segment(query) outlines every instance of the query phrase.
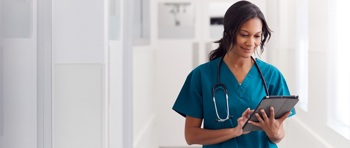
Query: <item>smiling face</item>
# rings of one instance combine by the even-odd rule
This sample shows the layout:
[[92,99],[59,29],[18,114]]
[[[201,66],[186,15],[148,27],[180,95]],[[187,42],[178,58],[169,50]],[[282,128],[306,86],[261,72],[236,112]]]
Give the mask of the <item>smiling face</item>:
[[236,41],[235,45],[229,50],[236,56],[242,58],[249,58],[259,46],[261,42],[262,28],[262,23],[260,19],[255,17],[255,18],[250,19],[244,23],[238,31],[236,37]]

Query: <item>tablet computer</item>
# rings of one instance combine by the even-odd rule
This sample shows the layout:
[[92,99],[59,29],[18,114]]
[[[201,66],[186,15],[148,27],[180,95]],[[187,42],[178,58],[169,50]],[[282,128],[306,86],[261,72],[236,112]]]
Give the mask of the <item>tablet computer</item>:
[[296,95],[292,95],[290,96],[266,96],[261,100],[259,104],[255,109],[253,113],[253,114],[250,115],[250,117],[243,127],[243,130],[246,131],[252,131],[261,130],[261,128],[256,126],[249,123],[247,122],[249,121],[258,122],[258,120],[254,114],[258,112],[261,117],[260,109],[264,109],[268,117],[269,115],[270,117],[270,108],[271,106],[274,107],[275,114],[275,118],[277,119],[281,117],[286,113],[292,110],[292,108],[296,105],[299,100],[298,96]]

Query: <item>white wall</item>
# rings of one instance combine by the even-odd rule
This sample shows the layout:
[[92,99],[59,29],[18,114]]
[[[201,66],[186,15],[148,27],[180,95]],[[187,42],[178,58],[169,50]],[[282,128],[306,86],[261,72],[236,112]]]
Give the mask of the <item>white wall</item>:
[[[296,107],[296,115],[286,121],[286,139],[283,141],[282,146],[287,148],[302,147],[338,148],[348,147],[350,141],[346,139],[331,129],[327,124],[329,108],[328,101],[333,99],[327,97],[330,97],[329,83],[328,76],[329,72],[328,65],[330,52],[332,52],[330,38],[331,27],[329,26],[330,16],[328,15],[331,1],[326,0],[310,0],[308,7],[309,28],[308,65],[308,79],[308,101],[307,112],[300,107]],[[292,93],[297,92],[298,86],[296,68],[298,61],[296,45],[294,45],[296,37],[296,32],[295,21],[295,12],[298,8],[295,1],[274,1],[269,1],[272,8],[268,10],[270,14],[279,14],[277,15],[268,15],[273,16],[272,27],[277,27],[277,30],[274,30],[278,37],[272,36],[273,40],[271,42],[269,50],[268,58],[270,62],[278,66],[285,75],[290,87]]]
[[[0,136],[4,135],[3,134],[4,125],[4,121],[3,116],[4,118],[3,101],[4,101],[3,94],[3,48],[2,29],[0,29]],[[2,28],[2,17],[0,17],[0,28]],[[0,2],[0,7],[1,9],[2,5]],[[0,16],[2,16],[2,12],[0,12]]]
[[[157,51],[155,45],[157,30],[156,12],[157,4],[154,0],[150,0],[148,4],[149,8],[143,11],[149,11],[150,18],[148,32],[150,32],[150,35],[148,39],[140,39],[134,42],[133,51],[133,117],[133,148],[155,148],[159,146],[158,142],[159,142],[157,133],[159,122],[158,124],[159,116],[158,109],[159,105],[157,102],[157,93],[158,93],[155,89],[157,78],[157,73],[156,69],[157,65],[156,60],[156,55]],[[140,44],[136,44],[140,42],[146,42],[147,44],[138,45]]]
[[[23,148],[22,147],[35,148],[38,146],[37,120],[38,116],[37,111],[37,67],[37,5],[36,7],[37,1],[35,0],[29,2],[21,1],[20,2],[8,1],[3,0],[0,5],[2,13],[1,18],[1,40],[2,52],[0,57],[2,70],[1,79],[2,91],[0,111],[3,125],[1,125],[2,131],[0,134],[0,147],[3,148]],[[24,19],[29,20],[16,25],[10,25]],[[22,11],[10,11],[25,7]],[[30,17],[26,16],[31,13]]]
[[71,63],[67,64],[55,64],[54,69],[53,86],[54,90],[53,111],[53,148],[80,147],[93,148],[104,147],[104,138],[102,134],[107,133],[104,129],[105,123],[105,114],[104,110],[105,106],[104,83],[104,69],[102,64],[76,64]]
[[22,148],[20,147],[36,148],[51,147],[51,100],[51,35],[50,36],[51,28],[51,1],[47,0],[19,1],[3,0],[0,5],[2,14],[0,19],[1,23],[0,27],[1,65],[1,78],[0,121],[0,147],[7,147]]
[[134,52],[133,56],[134,60],[133,69],[133,90],[134,94],[133,99],[133,128],[134,132],[133,141],[133,148],[141,148],[150,147],[148,148],[158,147],[157,123],[158,118],[157,114],[156,109],[158,105],[155,104],[156,100],[156,93],[155,89],[156,76],[155,50],[149,47],[144,46],[142,47],[134,47]]
[[[267,56],[267,61],[277,67],[283,74],[288,84],[291,94],[297,94],[297,89],[296,84],[297,77],[296,64],[297,54],[295,42],[295,25],[296,27],[295,18],[295,11],[296,1],[287,1],[271,0],[267,2],[267,6],[266,19],[270,28],[272,31],[271,40],[267,43],[267,47],[265,53]],[[289,147],[290,142],[292,137],[292,130],[288,130],[291,123],[289,123],[290,117],[285,123],[286,136],[278,145],[279,147],[284,148]],[[297,115],[299,113],[297,109]]]
[[3,51],[3,90],[3,133],[0,137],[0,147],[26,147],[33,148],[37,147],[37,99],[37,83],[36,42],[35,36],[34,39],[22,39],[4,40]]
[[[2,40],[0,37],[0,61],[1,59],[0,64],[0,136],[3,136],[4,124],[4,107],[3,102],[4,104],[3,89],[3,49]],[[0,35],[1,37],[1,32]],[[1,29],[1,25],[0,27]]]
[[52,148],[82,147],[92,147],[90,148],[104,147],[107,145],[106,138],[107,131],[106,130],[107,123],[106,119],[107,111],[106,77],[107,73],[105,52],[107,51],[108,35],[106,31],[108,21],[106,18],[107,11],[106,6],[107,1],[79,0],[54,0],[52,7],[52,38],[53,60],[53,76],[52,127]]
[[116,35],[109,39],[108,46],[109,46],[107,54],[106,62],[108,62],[108,88],[107,92],[108,96],[108,140],[108,147],[133,147],[133,77],[133,59],[132,36],[133,32],[132,25],[132,10],[133,8],[132,1],[126,0],[114,0],[108,4],[115,4],[114,8],[116,8],[115,17],[116,20],[121,20],[120,22],[116,21],[117,25],[115,24],[106,28],[120,27],[115,29],[110,29],[108,32]]

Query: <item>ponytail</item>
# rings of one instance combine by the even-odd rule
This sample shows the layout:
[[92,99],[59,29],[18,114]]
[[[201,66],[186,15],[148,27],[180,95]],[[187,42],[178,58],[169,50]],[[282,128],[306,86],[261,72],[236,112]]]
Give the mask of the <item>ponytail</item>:
[[216,59],[220,57],[222,57],[226,54],[227,50],[225,48],[223,44],[224,44],[223,42],[223,38],[219,40],[214,42],[214,43],[218,43],[219,45],[219,47],[217,49],[213,50],[209,53],[209,61],[215,60]]

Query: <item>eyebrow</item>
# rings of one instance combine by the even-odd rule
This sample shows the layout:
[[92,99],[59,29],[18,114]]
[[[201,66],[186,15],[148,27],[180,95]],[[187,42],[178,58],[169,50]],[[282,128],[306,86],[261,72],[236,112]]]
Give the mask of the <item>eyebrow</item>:
[[[250,34],[251,33],[245,30],[239,30],[245,32]],[[258,32],[253,34],[258,34],[262,33],[262,31],[260,31]]]

